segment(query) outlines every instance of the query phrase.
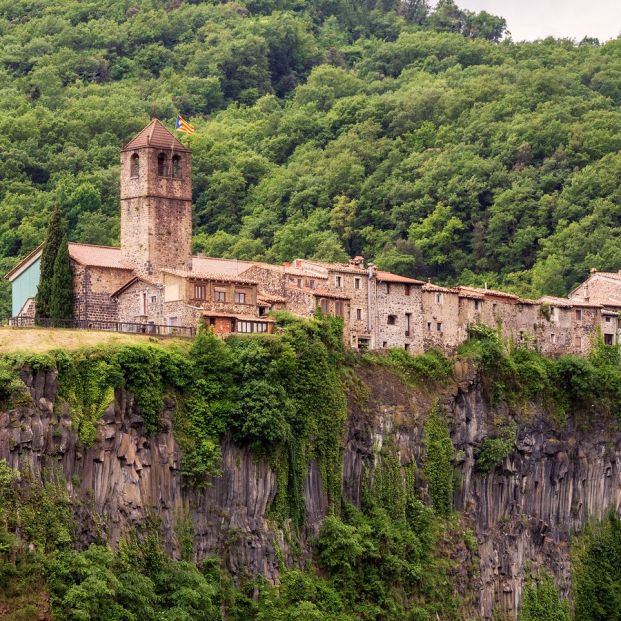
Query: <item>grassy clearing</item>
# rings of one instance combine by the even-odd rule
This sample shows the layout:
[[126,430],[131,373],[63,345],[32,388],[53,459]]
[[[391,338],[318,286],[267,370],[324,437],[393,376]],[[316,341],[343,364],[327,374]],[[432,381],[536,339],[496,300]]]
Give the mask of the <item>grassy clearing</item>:
[[126,334],[102,331],[38,328],[20,328],[0,327],[0,354],[12,353],[26,351],[33,353],[41,353],[57,349],[73,349],[103,345],[112,345],[145,344],[151,342],[156,342],[166,345],[171,345],[187,347],[189,343],[187,339],[169,338],[158,338],[150,335]]

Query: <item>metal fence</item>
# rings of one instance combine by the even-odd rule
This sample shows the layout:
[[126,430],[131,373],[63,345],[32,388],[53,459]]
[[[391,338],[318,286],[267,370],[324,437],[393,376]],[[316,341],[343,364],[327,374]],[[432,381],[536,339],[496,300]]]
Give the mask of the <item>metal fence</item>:
[[196,327],[178,326],[124,322],[89,320],[66,320],[25,317],[12,317],[2,321],[3,325],[20,328],[40,327],[45,328],[63,328],[105,331],[134,334],[142,334],[165,337],[184,337],[189,338],[196,335]]

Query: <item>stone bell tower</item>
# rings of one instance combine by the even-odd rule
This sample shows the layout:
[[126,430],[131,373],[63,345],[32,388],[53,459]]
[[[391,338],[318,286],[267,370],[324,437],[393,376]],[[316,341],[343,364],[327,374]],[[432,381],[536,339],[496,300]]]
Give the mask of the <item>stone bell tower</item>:
[[159,281],[162,269],[191,270],[192,219],[191,190],[191,151],[180,142],[156,119],[154,119],[121,150],[121,183],[120,187],[121,219],[121,249],[124,260],[139,273]]

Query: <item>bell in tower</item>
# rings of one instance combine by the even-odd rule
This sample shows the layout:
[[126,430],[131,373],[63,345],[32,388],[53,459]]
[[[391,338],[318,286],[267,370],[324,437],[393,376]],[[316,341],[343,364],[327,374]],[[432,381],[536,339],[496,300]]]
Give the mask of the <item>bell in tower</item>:
[[124,260],[140,274],[150,276],[156,280],[161,280],[161,269],[191,270],[192,219],[191,192],[191,151],[186,147],[156,119],[154,119],[121,150],[121,248]]

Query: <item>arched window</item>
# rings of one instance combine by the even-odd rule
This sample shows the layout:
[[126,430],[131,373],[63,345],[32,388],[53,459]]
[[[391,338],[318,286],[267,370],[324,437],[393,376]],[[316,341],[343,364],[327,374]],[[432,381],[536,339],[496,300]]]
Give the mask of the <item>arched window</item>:
[[134,153],[130,159],[130,177],[138,177],[140,170],[139,157],[137,153]]
[[179,155],[175,154],[172,158],[172,177],[175,178],[179,178],[181,175],[181,158]]
[[157,161],[158,169],[158,173],[157,171],[158,176],[167,176],[167,158],[165,153],[159,153]]

